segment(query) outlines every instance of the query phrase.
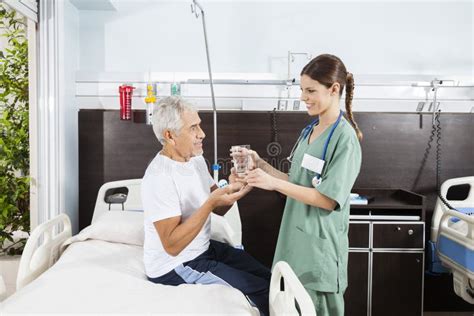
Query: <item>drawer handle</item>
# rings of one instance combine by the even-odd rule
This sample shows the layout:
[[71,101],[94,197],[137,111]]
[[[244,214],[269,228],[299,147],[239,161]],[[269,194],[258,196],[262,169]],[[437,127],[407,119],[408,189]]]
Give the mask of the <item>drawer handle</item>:
[[413,235],[413,230],[411,229],[408,230],[408,235]]
[[396,230],[399,231],[401,230],[401,227],[399,226],[397,226]]

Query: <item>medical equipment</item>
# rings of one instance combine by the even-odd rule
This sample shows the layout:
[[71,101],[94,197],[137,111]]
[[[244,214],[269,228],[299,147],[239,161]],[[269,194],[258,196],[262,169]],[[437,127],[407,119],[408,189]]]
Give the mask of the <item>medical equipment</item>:
[[[151,283],[146,278],[143,268],[143,218],[140,195],[141,179],[108,182],[100,188],[96,203],[92,224],[71,239],[71,225],[68,217],[64,214],[38,226],[32,233],[21,260],[17,283],[18,291],[1,304],[2,315],[25,313],[65,314],[70,313],[117,313],[219,314],[258,315],[258,311],[252,307],[241,292],[231,287],[216,284],[207,286],[187,284],[172,286]],[[298,306],[303,315],[315,316],[314,306],[309,296],[290,267],[282,261],[274,266],[270,290],[270,305],[271,315],[286,315]],[[237,246],[241,244],[241,226],[237,203],[223,216],[211,214],[211,238]],[[106,192],[127,191],[127,198],[124,203],[126,212],[119,207],[109,210],[109,203],[105,200]],[[184,297],[187,304],[181,304]],[[285,286],[282,291],[281,286],[283,282]]]
[[153,87],[152,83],[149,82],[147,85],[147,96],[145,97],[146,109],[146,124],[148,125],[152,125],[153,107],[156,101],[156,97],[154,94]]
[[[304,52],[296,52],[288,51],[287,60],[287,68],[288,66],[287,73],[287,79],[286,83],[287,97],[289,100],[290,96],[290,90],[292,85],[296,82],[295,78],[291,78],[291,65],[295,60],[295,56],[298,55],[302,55],[306,56],[307,61],[312,59],[312,55],[310,53]],[[287,108],[287,106],[285,106],[285,111]]]
[[[474,176],[469,177],[457,178],[447,180],[442,184],[440,192],[441,196],[437,200],[433,216],[431,230],[431,241],[429,242],[430,264],[431,270],[435,272],[443,272],[439,265],[441,264],[453,273],[453,284],[455,293],[469,303],[474,305]],[[465,192],[464,188],[468,188],[468,191],[464,193],[462,197],[458,196],[454,198],[450,198],[455,190],[460,190]],[[449,201],[450,206],[455,209],[450,209],[444,201]]]
[[173,82],[171,85],[171,95],[174,96],[180,96],[181,94],[181,84],[177,82]]
[[[319,123],[319,118],[317,118],[304,128],[292,149],[289,156],[288,155],[287,160],[293,163],[292,158],[293,160],[294,153],[300,141],[306,139],[311,132],[314,126]],[[330,132],[326,139],[324,147],[323,154],[321,159],[324,163],[328,147],[331,138],[334,132],[341,120],[344,111],[340,111],[339,115],[336,121],[331,128]],[[322,172],[316,174],[316,176],[312,179],[312,183],[314,187],[318,186],[321,182],[321,176]]]
[[228,185],[228,183],[225,179],[221,179],[221,181],[220,179],[217,185],[219,188],[222,188]]
[[[436,188],[438,197],[432,220],[431,233],[431,239],[427,244],[428,273],[436,274],[451,271],[453,275],[453,282],[455,293],[470,303],[474,305],[474,219],[472,215],[474,211],[474,177],[457,178],[446,180],[440,188],[441,158],[441,124],[440,120],[441,110],[437,109],[433,114],[433,124],[427,148],[422,161],[422,165],[413,185],[414,190],[420,178],[422,169],[426,163],[433,140],[436,135]],[[468,191],[462,199],[450,198],[448,193],[460,186],[469,187]],[[435,92],[433,103],[437,108],[436,95],[436,90],[439,83],[434,80],[432,85]]]
[[132,86],[123,84],[119,87],[120,101],[120,119],[123,120],[131,120],[131,116],[132,110],[131,111],[132,103],[132,97],[133,89],[136,89]]
[[200,10],[202,19],[203,30],[205,43],[207,62],[211,95],[213,110],[213,116],[214,138],[214,163],[212,166],[214,182],[218,182],[218,175],[220,167],[217,162],[217,114],[215,100],[214,88],[212,74],[207,36],[205,17],[204,11],[201,5],[195,0],[193,2],[191,5],[191,12],[196,16],[194,17],[199,18],[199,13],[196,9],[196,6]]

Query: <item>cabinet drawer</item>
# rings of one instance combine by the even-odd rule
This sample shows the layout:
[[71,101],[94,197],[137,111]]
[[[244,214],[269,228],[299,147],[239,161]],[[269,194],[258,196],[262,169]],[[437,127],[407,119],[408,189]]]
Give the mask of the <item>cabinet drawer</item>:
[[373,248],[399,248],[424,249],[424,223],[373,223]]
[[370,225],[369,223],[365,223],[351,222],[349,226],[349,247],[352,248],[369,248],[369,237]]

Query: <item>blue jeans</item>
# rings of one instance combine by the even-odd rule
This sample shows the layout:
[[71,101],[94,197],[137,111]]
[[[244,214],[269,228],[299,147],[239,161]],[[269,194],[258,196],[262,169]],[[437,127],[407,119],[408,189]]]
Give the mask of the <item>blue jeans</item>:
[[194,284],[221,284],[233,287],[241,291],[259,310],[262,315],[269,315],[269,289],[271,274],[270,270],[264,266],[243,250],[237,249],[223,243],[212,240],[211,239],[209,249],[191,261],[186,262],[167,273],[157,278],[147,278],[153,282],[167,285]]

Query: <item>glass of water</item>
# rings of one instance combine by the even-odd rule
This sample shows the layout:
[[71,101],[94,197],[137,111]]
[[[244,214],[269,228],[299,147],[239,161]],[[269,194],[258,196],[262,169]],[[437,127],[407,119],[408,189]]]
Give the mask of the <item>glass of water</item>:
[[250,159],[249,155],[250,145],[235,145],[231,147],[231,155],[233,158],[233,164],[237,174],[239,177],[243,177],[247,174],[249,167],[249,159]]

